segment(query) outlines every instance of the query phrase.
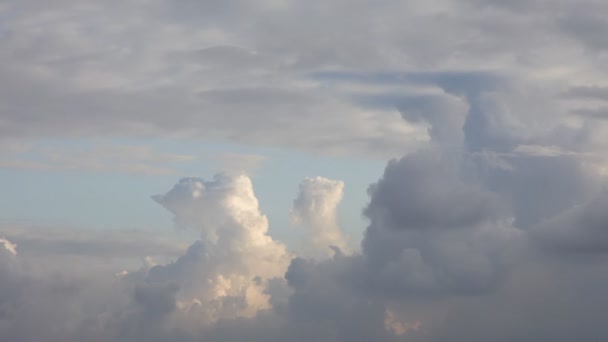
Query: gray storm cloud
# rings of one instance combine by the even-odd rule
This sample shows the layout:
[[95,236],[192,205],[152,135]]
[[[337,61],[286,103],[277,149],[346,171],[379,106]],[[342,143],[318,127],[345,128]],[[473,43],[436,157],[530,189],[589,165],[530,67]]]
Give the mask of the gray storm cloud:
[[534,240],[542,246],[559,255],[564,253],[603,254],[608,253],[608,230],[605,225],[608,220],[608,214],[606,210],[608,207],[608,195],[604,190],[601,194],[585,203],[578,204],[558,215],[542,222],[532,230]]

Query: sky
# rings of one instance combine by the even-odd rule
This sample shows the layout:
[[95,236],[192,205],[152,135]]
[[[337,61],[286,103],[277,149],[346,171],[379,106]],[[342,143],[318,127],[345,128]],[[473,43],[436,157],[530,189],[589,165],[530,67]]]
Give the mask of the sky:
[[608,2],[597,0],[348,0],[176,0],[0,0],[0,341],[184,342],[247,341],[414,341],[608,341],[608,214]]

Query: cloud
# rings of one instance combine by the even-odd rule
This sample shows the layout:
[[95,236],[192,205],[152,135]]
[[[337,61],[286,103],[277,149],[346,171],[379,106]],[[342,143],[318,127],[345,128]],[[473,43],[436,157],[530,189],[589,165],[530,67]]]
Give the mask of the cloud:
[[576,99],[578,98],[591,99],[608,100],[608,87],[595,85],[587,85],[583,86],[576,86],[569,89],[564,93],[565,96],[570,97]]
[[603,19],[592,11],[582,10],[576,10],[562,17],[559,23],[562,30],[576,39],[585,47],[595,52],[599,52],[605,50],[608,46],[608,40],[597,34],[597,31],[608,28],[608,27]]
[[306,178],[300,183],[298,196],[294,201],[291,214],[293,222],[303,226],[310,231],[309,244],[308,248],[313,248],[313,255],[328,255],[332,253],[330,247],[337,247],[343,252],[348,253],[350,248],[347,240],[337,221],[337,208],[343,196],[344,182],[320,177]]
[[212,160],[216,161],[220,169],[226,172],[230,172],[241,173],[245,172],[249,174],[253,173],[256,170],[261,167],[268,157],[264,155],[254,154],[230,153],[222,153],[211,157]]
[[415,154],[389,163],[381,180],[369,188],[371,200],[365,211],[371,222],[366,232],[362,245],[369,269],[377,286],[406,295],[416,293],[476,293],[490,289],[501,279],[509,262],[509,255],[519,243],[521,232],[513,226],[507,208],[500,198],[476,184],[465,181],[459,163],[435,150],[423,150]]
[[[142,7],[136,1],[124,4],[89,1],[85,3],[53,2],[46,5],[5,5],[8,15],[3,24],[2,55],[2,135],[27,140],[43,137],[88,137],[145,136],[227,140],[240,143],[279,146],[331,154],[394,157],[412,146],[423,131],[414,130],[389,111],[362,109],[340,95],[330,80],[313,80],[308,76],[335,70],[342,72],[365,70],[369,74],[378,74],[398,85],[400,75],[405,74],[420,87],[441,83],[441,87],[465,91],[465,86],[456,84],[463,70],[475,70],[480,73],[467,81],[466,91],[488,87],[494,79],[488,73],[533,79],[550,84],[593,84],[602,82],[601,68],[591,52],[581,49],[577,36],[591,46],[601,49],[601,43],[591,31],[579,27],[577,18],[600,17],[607,7],[592,1],[584,1],[577,12],[567,0],[549,7],[544,1],[501,5],[494,1],[470,0],[457,5],[442,0],[432,7],[419,3],[386,2],[372,6],[362,1],[349,5],[349,16],[342,16],[344,1],[324,3],[313,1],[303,5],[288,1],[265,1],[254,4],[239,2],[221,5],[209,0],[202,3],[158,1]],[[315,27],[297,21],[303,16],[315,19]],[[359,81],[377,84],[378,76],[367,76]],[[252,18],[263,18],[264,25],[257,25]],[[586,8],[593,9],[594,15],[588,15]]]
[[481,181],[491,190],[498,193],[513,208],[515,215],[515,225],[524,228],[528,228],[546,218],[551,217],[592,196],[604,181],[593,169],[585,166],[585,156],[562,155],[556,156],[540,156],[521,155],[504,159],[509,163],[510,169],[487,168],[483,166],[485,162],[479,161],[481,168]]
[[573,115],[574,114],[587,118],[592,119],[603,120],[608,119],[608,107],[600,107],[596,108],[580,108],[573,111]]
[[9,153],[0,159],[0,168],[23,170],[56,171],[106,173],[120,173],[140,175],[169,175],[178,172],[171,165],[177,165],[191,162],[196,160],[198,156],[160,153],[149,146],[139,145],[95,145],[88,147],[52,147],[39,145]]
[[[201,231],[201,237],[173,262],[144,266],[118,278],[93,261],[88,269],[79,271],[62,269],[63,265],[53,265],[63,276],[54,278],[39,270],[28,269],[20,258],[12,258],[10,267],[0,263],[0,272],[7,272],[0,283],[0,333],[29,342],[44,336],[52,341],[76,341],[84,338],[95,341],[149,340],[208,341],[250,340],[327,341],[399,341],[403,340],[438,341],[450,336],[459,339],[482,339],[497,332],[487,316],[499,319],[498,329],[509,327],[508,337],[534,336],[534,340],[554,335],[553,330],[571,338],[571,332],[560,328],[560,317],[548,317],[546,322],[532,330],[528,328],[531,315],[543,313],[541,309],[528,310],[526,300],[553,311],[571,307],[580,312],[585,307],[571,301],[580,297],[578,281],[570,279],[568,285],[550,285],[566,276],[557,272],[564,268],[539,255],[535,238],[529,242],[527,233],[513,226],[513,220],[504,203],[480,181],[463,172],[463,160],[444,153],[434,147],[389,163],[382,178],[370,188],[370,202],[365,212],[370,221],[362,242],[362,252],[349,255],[338,253],[328,259],[317,260],[291,256],[283,245],[267,235],[268,222],[260,212],[250,179],[246,175],[220,174],[210,181],[199,178],[183,178],[168,193],[153,198],[174,214],[176,224]],[[329,223],[341,196],[343,183],[320,178],[306,179],[294,205],[309,223]],[[601,215],[593,214],[600,203],[587,210],[574,209],[556,222],[598,222],[591,229],[601,226]],[[580,272],[579,277],[589,278],[594,266],[585,271],[572,266],[568,272]],[[486,323],[472,331],[460,327],[475,321]],[[585,336],[604,336],[596,324]],[[37,330],[27,330],[20,322],[36,323]],[[585,293],[590,296],[602,294],[599,286]],[[547,230],[558,232],[551,220]],[[496,314],[496,305],[506,308]],[[598,217],[591,221],[582,217]],[[565,243],[576,241],[566,237]],[[51,327],[67,327],[59,331]],[[581,241],[601,241],[593,238]]]
[[138,260],[145,256],[158,257],[175,257],[182,253],[187,245],[181,242],[165,237],[157,236],[152,232],[144,230],[122,230],[84,231],[80,229],[29,225],[13,225],[3,224],[0,228],[0,234],[15,242],[19,247],[21,257],[47,258],[51,256],[71,256],[83,258],[100,258],[104,259],[117,258],[134,258]]
[[222,317],[249,316],[253,315],[259,310],[268,308],[268,295],[264,293],[265,286],[270,279],[283,276],[291,257],[284,245],[272,239],[268,234],[268,219],[260,213],[251,180],[245,174],[217,174],[212,182],[197,178],[184,178],[166,194],[154,196],[154,200],[174,214],[176,224],[201,231],[202,238],[190,247],[187,252],[174,263],[163,266],[156,266],[150,269],[149,280],[153,282],[161,282],[174,281],[181,285],[179,295],[180,300],[190,300],[195,299],[203,303],[203,310],[207,310],[211,321]]
[[[263,146],[278,146],[310,151],[322,151],[328,155],[393,156],[412,142],[406,134],[415,130],[392,112],[365,110],[331,96],[313,84],[306,85],[304,81],[281,81],[277,83],[261,79],[259,83],[245,84],[237,80],[228,80],[224,86],[220,80],[209,85],[197,84],[191,80],[152,87],[130,89],[122,84],[92,89],[68,82],[29,75],[23,75],[19,72],[0,70],[0,74],[13,81],[10,87],[6,86],[3,100],[22,98],[25,88],[37,101],[24,101],[2,106],[3,124],[0,128],[4,136],[24,140],[43,138],[110,138],[118,136],[176,138],[194,140],[216,140]],[[243,113],[257,112],[256,119]],[[26,116],[35,115],[36,120],[25,120]],[[129,70],[121,70],[117,77],[121,77]],[[161,55],[174,53],[172,48]],[[355,150],[350,146],[354,143],[360,147]],[[96,78],[85,84],[95,84]],[[200,61],[193,68],[201,68]],[[64,86],[55,87],[57,81]],[[174,119],[167,120],[167,114]],[[329,111],[334,115],[325,116]]]
[[163,316],[172,313],[176,308],[176,304],[175,295],[178,289],[176,285],[170,286],[161,286],[148,285],[146,286],[140,286],[135,288],[133,296],[135,303],[141,307],[143,314],[158,316],[162,317]]
[[608,204],[608,196],[603,192],[598,196],[585,203],[579,204],[555,216],[543,221],[532,230],[535,241],[545,248],[558,254],[568,253],[583,254],[603,254],[608,252],[608,240],[606,236],[605,224],[608,220],[605,209]]
[[16,251],[16,247],[17,245],[12,243],[8,240],[4,238],[0,238],[0,243],[2,243],[5,250],[10,253],[14,256],[16,256],[17,252]]
[[[172,260],[115,270],[104,255],[132,257],[158,249],[164,253],[178,248],[138,235],[41,237],[29,231],[3,235],[20,246],[16,256],[9,241],[0,242],[0,336],[11,341],[286,341],[543,341],[606,340],[606,226],[603,159],[608,142],[601,116],[603,98],[606,4],[595,1],[498,1],[488,0],[415,2],[319,1],[155,1],[142,6],[139,1],[73,2],[58,0],[39,3],[24,1],[1,5],[0,44],[0,131],[7,154],[27,154],[32,140],[44,138],[160,137],[226,141],[303,150],[316,153],[393,159],[369,190],[370,201],[362,213],[368,222],[359,251],[318,259],[295,255],[268,234],[268,220],[260,211],[250,177],[239,173],[220,174],[212,180],[186,178],[153,199],[174,215],[175,224],[201,233],[201,237]],[[318,245],[342,241],[334,215],[344,187],[340,182],[314,178],[304,182],[294,204],[294,214],[321,238]],[[58,156],[46,155],[44,167],[131,172],[120,152],[112,148]],[[176,163],[183,159],[138,148],[125,152],[147,167]],[[80,263],[58,257],[72,252]]]

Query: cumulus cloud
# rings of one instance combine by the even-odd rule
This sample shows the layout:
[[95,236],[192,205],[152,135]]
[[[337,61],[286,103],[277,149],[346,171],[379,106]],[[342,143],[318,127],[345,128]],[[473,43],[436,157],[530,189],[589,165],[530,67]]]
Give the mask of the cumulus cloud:
[[[488,325],[471,331],[459,328],[472,320],[485,321],[488,317],[503,317],[513,336],[553,336],[559,325],[559,317],[552,318],[532,331],[526,329],[530,322],[517,317],[530,317],[524,299],[532,300],[529,293],[540,293],[536,283],[549,284],[562,276],[551,272],[556,265],[535,254],[535,238],[528,244],[526,232],[513,226],[514,219],[507,203],[466,172],[465,160],[444,154],[437,146],[389,163],[382,178],[369,188],[370,202],[364,213],[371,220],[362,242],[362,252],[349,255],[337,253],[331,258],[318,260],[292,256],[281,243],[268,236],[268,222],[260,212],[250,179],[246,175],[220,174],[210,181],[199,178],[183,178],[168,193],[152,197],[175,215],[176,224],[201,231],[201,238],[174,262],[145,266],[116,277],[98,267],[76,275],[62,269],[63,277],[57,278],[31,271],[16,257],[1,264],[0,329],[4,336],[31,342],[44,336],[52,341],[74,341],[85,338],[95,341],[151,340],[208,341],[254,340],[318,341],[403,341],[439,341],[450,335],[457,339],[483,339],[497,332]],[[305,180],[294,205],[301,219],[309,224],[335,223],[335,209],[342,195],[342,183],[317,177]],[[591,221],[590,231],[600,233],[601,214],[592,214],[603,205],[601,201],[584,210],[575,208],[532,232],[540,237],[562,231],[556,224],[572,227]],[[549,286],[548,299],[535,303],[547,308],[582,307],[571,302],[577,282],[571,279],[568,286]],[[574,240],[567,238],[546,240],[559,247]],[[28,331],[19,322],[37,323],[37,331]],[[593,336],[603,336],[601,328],[593,326]],[[509,308],[493,315],[497,306]],[[515,297],[517,306],[507,306]],[[599,287],[590,293],[600,294]],[[63,314],[49,317],[51,312]],[[567,337],[571,333],[558,330]],[[592,238],[579,241],[599,241]],[[66,327],[59,331],[51,327]]]
[[504,215],[499,198],[475,184],[467,184],[458,178],[459,169],[437,151],[430,150],[414,154],[397,161],[391,161],[387,167],[383,178],[377,183],[370,187],[371,202],[366,210],[366,214],[376,220],[381,221],[383,226],[392,227],[396,230],[437,229],[443,229],[473,226],[489,220],[494,220]]
[[328,255],[332,253],[331,247],[337,247],[341,252],[348,253],[350,248],[347,240],[342,230],[337,221],[337,208],[343,196],[344,182],[320,177],[306,178],[300,183],[298,196],[294,201],[292,211],[292,219],[295,224],[304,226],[309,232],[308,243],[312,253],[319,255]]
[[209,319],[253,315],[259,310],[269,308],[269,299],[264,289],[270,279],[282,276],[287,269],[291,256],[283,244],[272,239],[268,234],[268,220],[260,211],[250,178],[243,174],[218,174],[211,182],[198,178],[184,178],[166,194],[153,196],[156,201],[175,215],[175,222],[179,225],[200,230],[202,234],[201,239],[191,246],[185,254],[173,263],[163,266],[156,266],[150,269],[148,279],[153,282],[176,282],[180,285],[179,300],[196,300],[203,303],[203,310],[209,310]]
[[408,293],[420,291],[441,292],[479,292],[493,286],[503,275],[509,254],[516,245],[521,232],[512,226],[512,220],[498,197],[475,184],[466,184],[458,175],[460,170],[435,151],[427,150],[389,163],[381,180],[370,187],[370,203],[365,211],[371,222],[362,244],[364,252],[378,285],[385,286]]

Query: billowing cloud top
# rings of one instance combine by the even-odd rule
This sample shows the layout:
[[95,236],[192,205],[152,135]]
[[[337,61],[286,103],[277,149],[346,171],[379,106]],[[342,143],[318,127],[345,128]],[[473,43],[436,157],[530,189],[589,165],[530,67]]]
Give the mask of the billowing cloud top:
[[197,178],[183,178],[167,194],[153,196],[153,199],[173,213],[176,224],[201,230],[203,238],[188,249],[187,253],[172,264],[154,267],[149,271],[148,280],[154,282],[175,282],[180,285],[180,300],[195,301],[204,305],[200,310],[209,310],[210,319],[238,315],[252,315],[258,310],[267,308],[269,299],[265,291],[266,283],[273,278],[282,276],[286,270],[291,257],[283,244],[272,239],[268,234],[268,219],[260,213],[251,180],[246,175],[218,174],[212,182]]
[[331,247],[339,248],[341,252],[348,252],[349,248],[348,243],[337,221],[337,207],[342,199],[343,195],[344,182],[329,179],[321,177],[310,178],[306,177],[300,184],[298,197],[294,200],[292,212],[292,218],[294,223],[303,225],[312,232],[309,243],[313,253],[323,255],[331,254]]

